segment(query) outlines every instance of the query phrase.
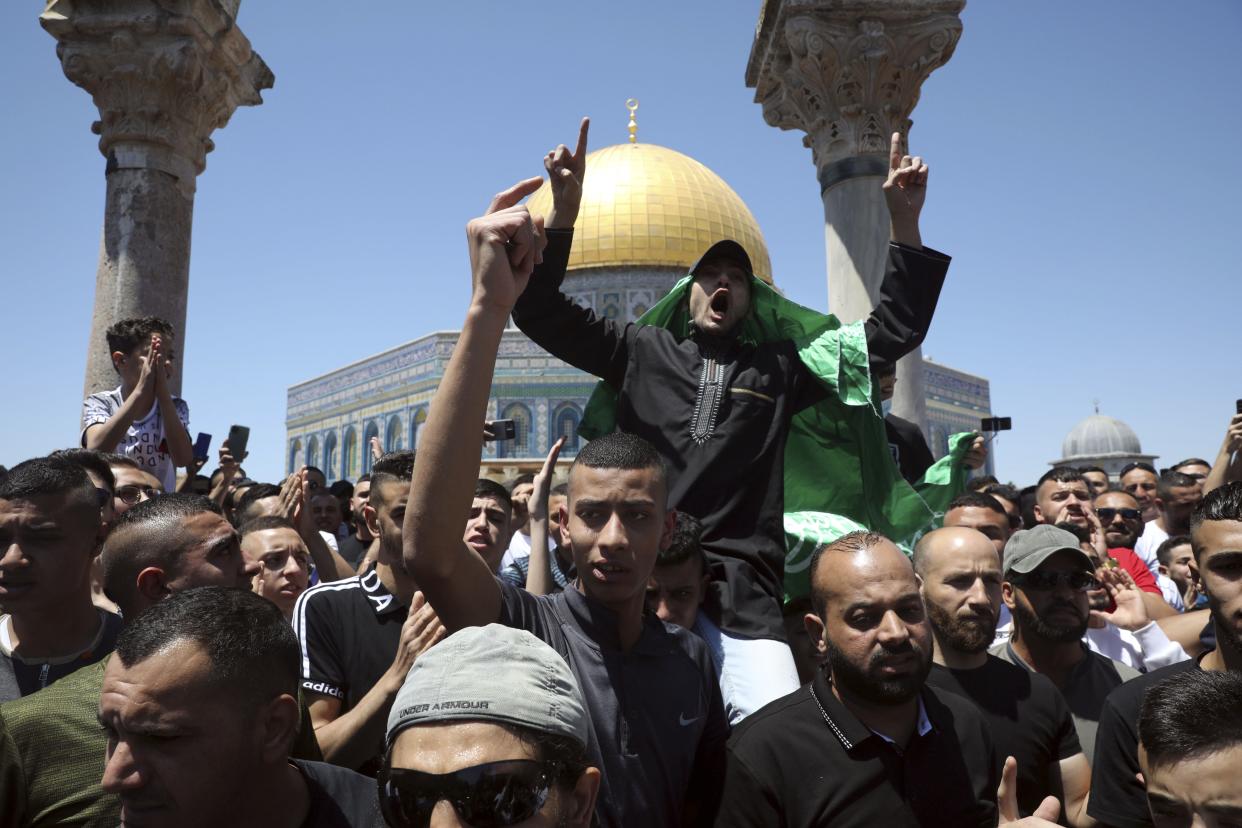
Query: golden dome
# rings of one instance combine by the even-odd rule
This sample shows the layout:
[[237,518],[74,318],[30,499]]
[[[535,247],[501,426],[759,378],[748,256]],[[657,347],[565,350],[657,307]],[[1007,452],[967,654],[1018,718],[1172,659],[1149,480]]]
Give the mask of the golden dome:
[[[588,155],[583,197],[568,266],[570,271],[594,267],[639,266],[677,267],[686,270],[714,243],[723,239],[735,239],[748,251],[757,276],[771,284],[771,262],[759,226],[741,198],[716,174],[699,162],[679,152],[653,144],[631,143],[600,148]],[[551,207],[551,190],[547,182],[529,198],[528,207],[535,215],[546,215]]]

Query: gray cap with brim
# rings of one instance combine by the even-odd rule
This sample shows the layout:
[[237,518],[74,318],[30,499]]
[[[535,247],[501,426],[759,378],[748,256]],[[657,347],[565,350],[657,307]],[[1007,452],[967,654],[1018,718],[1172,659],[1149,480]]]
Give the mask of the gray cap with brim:
[[1007,542],[1004,549],[1004,573],[1013,572],[1023,574],[1032,572],[1053,555],[1062,551],[1074,553],[1079,557],[1083,569],[1093,571],[1095,567],[1091,558],[1080,548],[1078,539],[1073,533],[1050,524],[1042,524],[1028,530],[1020,530],[1014,533]]
[[462,721],[485,721],[568,737],[585,746],[588,738],[588,719],[582,692],[566,661],[553,649],[529,632],[495,624],[465,628],[448,637],[417,658],[396,697],[388,718],[387,744],[390,748],[400,731],[417,724]]

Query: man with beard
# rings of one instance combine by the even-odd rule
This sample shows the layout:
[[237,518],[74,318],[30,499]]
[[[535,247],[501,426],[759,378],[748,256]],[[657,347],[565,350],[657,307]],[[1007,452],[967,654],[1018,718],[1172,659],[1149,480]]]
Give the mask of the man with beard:
[[1021,814],[1031,815],[1047,795],[1064,801],[1067,820],[1073,826],[1087,825],[1086,806],[1092,768],[1081,749],[1069,707],[1048,678],[1022,669],[986,653],[994,635],[1001,601],[1001,563],[988,539],[972,528],[939,528],[923,537],[915,547],[914,562],[935,645],[934,660],[927,685],[965,696],[977,704],[988,723],[999,760],[1013,755],[1018,765],[1018,803]]
[[853,532],[814,552],[809,569],[814,612],[805,616],[806,627],[830,666],[809,684],[744,719],[731,737],[718,826],[833,826],[912,825],[997,826],[995,795],[999,766],[983,717],[971,702],[961,696],[924,685],[932,660],[933,642],[913,567],[896,546],[880,534]]
[[1155,504],[1159,512],[1156,519],[1148,523],[1135,546],[1135,552],[1154,573],[1158,572],[1158,560],[1156,551],[1161,543],[1172,535],[1189,534],[1191,514],[1203,496],[1200,484],[1196,479],[1180,472],[1170,471],[1159,478]]
[[1217,648],[1198,658],[1157,670],[1119,688],[1106,699],[1099,722],[1098,748],[1093,767],[1095,782],[1088,811],[1099,822],[1117,828],[1152,826],[1143,784],[1139,782],[1138,731],[1139,716],[1147,690],[1175,674],[1195,670],[1242,672],[1242,497],[1242,482],[1233,482],[1211,491],[1196,508],[1191,519],[1191,536],[1195,562],[1216,632]]
[[1184,611],[1184,603],[1176,584],[1160,571],[1153,573],[1142,558],[1134,552],[1136,543],[1144,531],[1141,508],[1135,496],[1123,490],[1112,490],[1096,496],[1093,506],[1103,528],[1108,555],[1133,577],[1137,588],[1158,597],[1176,611]]
[[349,511],[350,519],[348,523],[352,530],[350,534],[338,541],[338,552],[345,560],[356,568],[361,569],[364,558],[368,555],[373,539],[367,526],[364,510],[368,501],[371,487],[369,474],[363,474],[354,486],[349,501]]
[[1080,742],[1089,759],[1093,753],[1097,723],[1106,695],[1122,683],[1139,675],[1136,670],[1093,652],[1082,640],[1090,618],[1088,592],[1099,587],[1093,561],[1081,548],[1074,534],[1055,526],[1043,525],[1016,532],[1006,545],[1002,599],[1013,615],[1013,632],[1009,640],[991,649],[992,654],[1033,672],[1047,676],[1062,693],[1072,713]]

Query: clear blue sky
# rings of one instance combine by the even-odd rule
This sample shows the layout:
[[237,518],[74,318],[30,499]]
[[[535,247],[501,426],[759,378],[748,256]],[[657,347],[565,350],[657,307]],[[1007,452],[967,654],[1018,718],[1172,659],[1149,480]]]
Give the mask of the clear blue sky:
[[[459,327],[469,290],[463,224],[511,181],[542,172],[540,158],[554,143],[572,140],[579,115],[592,115],[594,147],[625,141],[625,98],[640,98],[640,138],[693,155],[723,177],[747,202],[767,236],[777,282],[797,301],[823,309],[827,296],[821,207],[812,159],[799,134],[769,128],[742,79],[760,4],[736,1],[387,4],[377,7],[319,0],[290,4],[246,0],[238,22],[277,76],[261,107],[239,110],[216,143],[197,188],[184,388],[193,427],[222,439],[233,421],[251,426],[251,476],[273,480],[282,470],[287,386],[429,332]],[[1214,456],[1241,388],[1236,144],[1241,131],[1242,5],[1233,0],[1110,0],[1019,3],[973,0],[963,13],[964,33],[953,59],[924,85],[910,142],[932,165],[923,239],[955,257],[924,354],[991,379],[994,411],[1015,421],[996,449],[1000,476],[1030,483],[1060,453],[1061,439],[1100,399],[1102,412],[1124,419],[1166,464],[1187,455]],[[0,96],[6,107],[0,138],[0,238],[7,395],[0,413],[0,464],[75,443],[104,195],[104,163],[88,126],[97,117],[88,95],[65,80],[35,2],[0,3]]]

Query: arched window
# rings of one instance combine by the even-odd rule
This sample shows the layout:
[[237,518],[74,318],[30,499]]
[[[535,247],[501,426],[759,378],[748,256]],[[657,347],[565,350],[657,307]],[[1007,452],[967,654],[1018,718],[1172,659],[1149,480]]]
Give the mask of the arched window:
[[385,452],[391,452],[401,450],[401,439],[402,437],[400,416],[394,414],[389,418],[386,429],[385,440]]
[[365,427],[362,448],[362,473],[369,473],[371,465],[371,446],[373,438],[379,439],[379,429],[377,425],[374,421],[369,421]]
[[288,469],[288,473],[292,473],[304,465],[302,455],[302,443],[300,438],[292,440],[290,447]]
[[579,447],[579,442],[577,431],[581,416],[577,406],[571,403],[566,403],[557,408],[553,417],[551,443],[561,438],[566,438],[562,451],[576,452]]
[[522,458],[531,456],[533,440],[532,429],[532,416],[528,407],[520,403],[512,403],[503,410],[500,419],[508,419],[514,421],[515,436],[514,440],[497,442],[497,457],[505,457]]
[[353,480],[357,475],[356,471],[358,456],[358,439],[356,429],[351,425],[345,431],[341,478]]
[[322,469],[325,469],[325,476],[331,477],[335,475],[339,465],[338,439],[335,431],[329,431],[324,438]]
[[426,411],[426,407],[421,407],[414,412],[410,418],[409,429],[409,445],[411,449],[417,449],[421,440],[421,430],[426,421],[427,416]]
[[422,435],[422,427],[425,423],[427,419],[427,407],[422,405],[415,413],[411,419],[409,444],[411,448],[417,450],[420,444]]
[[[308,440],[306,449],[305,462],[308,465],[317,464],[321,461],[320,453],[320,442],[318,436],[311,436]],[[291,473],[296,470],[297,466],[290,470]],[[331,470],[327,471],[330,475]]]

